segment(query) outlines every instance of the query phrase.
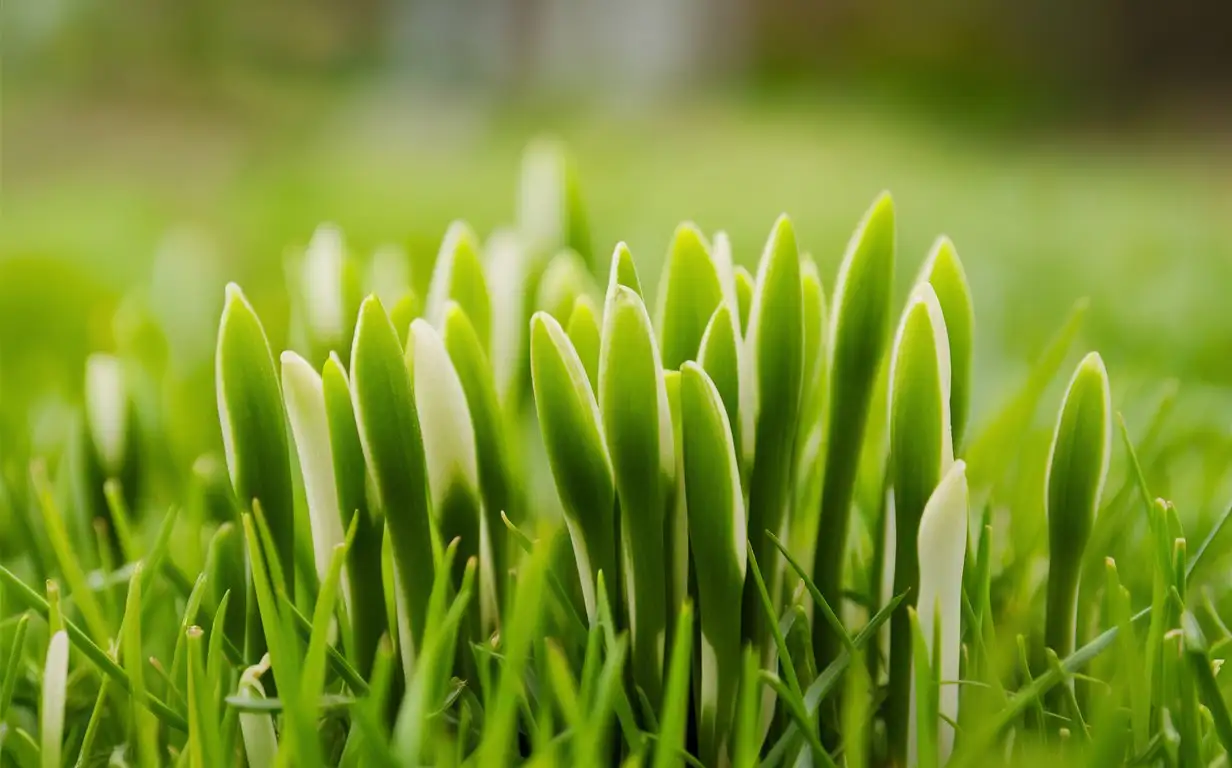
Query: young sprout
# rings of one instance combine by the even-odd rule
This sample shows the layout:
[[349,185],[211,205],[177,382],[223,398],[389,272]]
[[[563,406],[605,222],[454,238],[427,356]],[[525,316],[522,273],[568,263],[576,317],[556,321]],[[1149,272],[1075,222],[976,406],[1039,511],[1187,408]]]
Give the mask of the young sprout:
[[[755,436],[754,423],[756,405],[753,380],[753,362],[745,340],[749,312],[751,308],[754,287],[751,276],[743,267],[734,267],[730,240],[725,232],[717,232],[714,237],[711,255],[718,273],[723,294],[723,303],[728,306],[733,338],[737,343],[736,348],[738,388],[738,401],[734,411],[729,408],[729,414],[734,413],[739,417],[732,423],[733,435],[742,470],[742,476],[747,482],[747,470],[751,466],[755,449],[754,440]],[[747,280],[748,296],[743,295],[741,287],[742,274]],[[698,360],[705,367],[703,350],[699,350]]]
[[[322,379],[307,361],[294,352],[286,351],[281,354],[282,374],[286,406],[298,455],[307,498],[315,564],[318,580],[326,577],[332,548],[344,540],[336,483]],[[348,577],[343,574],[344,586]]]
[[342,528],[348,530],[355,525],[354,539],[347,553],[347,573],[349,577],[348,612],[351,620],[355,659],[360,673],[366,675],[370,673],[382,637],[388,630],[385,589],[381,568],[381,555],[385,526],[370,508],[367,489],[368,473],[356,422],[350,385],[344,365],[338,355],[331,355],[322,370],[322,385],[334,479]]
[[442,540],[448,542],[459,539],[458,555],[454,560],[453,576],[455,589],[459,586],[468,560],[478,558],[483,566],[485,589],[481,589],[481,598],[478,603],[485,615],[484,625],[494,626],[497,607],[492,593],[494,585],[490,559],[480,555],[491,550],[482,535],[483,521],[474,428],[464,389],[440,335],[426,320],[418,319],[412,323],[407,358],[413,376],[416,405],[420,417],[434,517]]
[[961,448],[969,414],[972,383],[972,365],[974,346],[974,313],[970,288],[964,269],[952,242],[947,237],[941,237],[935,243],[921,270],[919,282],[927,282],[933,287],[944,315],[949,343],[951,372],[950,412],[954,447],[956,452]]
[[444,321],[447,302],[452,301],[461,306],[471,320],[485,353],[489,350],[492,327],[492,307],[485,276],[479,256],[480,248],[477,236],[464,222],[454,222],[446,232],[433,272],[427,296],[425,318],[434,326],[440,328]]
[[591,385],[597,392],[599,363],[601,340],[600,313],[592,298],[584,294],[576,298],[566,326],[568,335],[582,361]]
[[681,373],[680,396],[682,413],[685,486],[688,496],[690,541],[696,574],[701,635],[700,693],[697,706],[702,760],[706,765],[719,765],[727,747],[741,675],[741,601],[746,572],[747,550],[745,543],[747,524],[736,453],[729,418],[717,387],[704,370],[694,363],[686,363]]
[[[829,380],[829,418],[819,525],[814,562],[814,580],[825,599],[832,606],[842,605],[843,574],[851,504],[872,391],[889,333],[895,251],[895,227],[893,202],[887,193],[876,199],[850,241],[835,284],[827,349]],[[818,663],[824,666],[834,660],[839,650],[839,638],[822,622],[814,622],[814,644]]]
[[422,639],[439,546],[431,523],[428,473],[418,411],[402,347],[390,319],[375,296],[367,298],[362,305],[352,350],[350,378],[353,406],[362,449],[389,532],[399,582],[394,597],[404,601],[410,626],[409,638],[399,637],[406,649],[416,652]]
[[[920,553],[924,543],[917,544],[923,512],[953,462],[949,401],[949,351],[943,314],[932,287],[925,282],[913,290],[896,334],[891,363],[889,405],[891,479],[894,499],[895,543],[894,594],[908,593],[907,604],[916,606],[930,626],[933,606],[917,603],[922,597]],[[901,757],[907,749],[910,714],[913,645],[910,625],[902,611],[892,619],[890,641],[890,709],[887,722],[892,752]]]
[[[286,427],[287,419],[273,357],[260,320],[238,286],[231,284],[226,287],[226,299],[219,330],[215,368],[218,409],[228,470],[240,509],[247,510],[259,503],[271,531],[277,560],[284,573],[293,574],[285,587],[293,600],[295,536],[293,491]],[[248,658],[262,655],[266,647],[259,612],[252,610],[246,636]]]
[[[464,391],[473,423],[485,533],[481,538],[492,550],[480,567],[490,569],[495,578],[496,606],[503,605],[504,584],[508,559],[506,528],[501,518],[503,512],[515,521],[522,518],[516,480],[508,452],[506,429],[493,372],[468,316],[458,304],[450,303],[446,308],[442,334],[445,346]],[[486,590],[489,585],[480,584]]]
[[677,227],[667,255],[659,285],[655,315],[656,324],[664,368],[678,370],[683,362],[697,359],[699,346],[707,323],[723,296],[718,272],[710,254],[710,247],[702,233],[692,223],[683,223]]
[[674,483],[675,461],[672,428],[663,370],[648,313],[639,295],[625,286],[615,286],[605,305],[599,372],[599,402],[609,454],[611,458],[620,513],[621,565],[626,587],[635,679],[651,702],[660,700],[667,627],[664,580],[666,565],[663,534],[669,491]]
[[69,643],[67,632],[62,628],[53,633],[49,642],[43,672],[39,715],[40,723],[42,765],[46,768],[60,768],[63,744],[68,675]]
[[519,404],[520,386],[527,371],[527,341],[525,336],[528,325],[527,311],[529,267],[526,250],[516,234],[509,230],[499,230],[491,235],[485,244],[484,255],[484,267],[489,289],[492,325],[489,356],[499,401],[502,405]]
[[[784,214],[774,224],[760,261],[747,338],[753,369],[756,456],[749,475],[748,538],[760,563],[765,563],[767,585],[775,608],[780,596],[781,561],[767,532],[782,537],[791,505],[795,440],[803,377],[804,335],[799,253],[792,223]],[[753,579],[746,580],[744,607],[745,639],[758,642],[765,661],[773,657],[774,645]]]
[[[598,406],[581,362],[561,325],[547,313],[539,312],[532,317],[530,349],[533,388],[540,430],[574,550],[588,617],[592,624],[597,620],[596,581],[598,573],[616,574],[615,527],[613,515],[615,492],[612,463],[605,442]],[[608,578],[609,602],[615,603],[614,581]]]
[[1067,388],[1059,414],[1048,462],[1045,481],[1045,498],[1049,532],[1049,563],[1045,644],[1063,658],[1074,652],[1078,585],[1084,553],[1098,507],[1108,469],[1111,435],[1111,410],[1108,377],[1101,357],[1093,351],[1080,362]]
[[[940,764],[944,764],[952,751],[955,735],[950,723],[958,721],[959,688],[956,682],[960,676],[961,626],[963,571],[967,545],[968,495],[965,463],[961,460],[954,463],[931,496],[921,516],[917,541],[919,569],[919,625],[931,658],[940,657],[940,670],[933,671],[942,683],[939,693],[938,747]],[[915,693],[913,689],[911,696],[912,703],[909,760],[914,763],[917,755]],[[934,638],[940,638],[941,648],[934,647]]]

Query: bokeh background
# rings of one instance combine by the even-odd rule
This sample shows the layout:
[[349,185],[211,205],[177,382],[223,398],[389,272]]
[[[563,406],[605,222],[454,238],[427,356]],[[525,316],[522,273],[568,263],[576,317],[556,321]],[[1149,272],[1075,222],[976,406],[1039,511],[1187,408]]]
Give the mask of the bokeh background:
[[[1172,377],[1180,381],[1178,451],[1196,443],[1212,466],[1228,457],[1232,407],[1232,45],[1232,5],[1193,0],[1165,3],[1095,0],[1018,3],[803,0],[411,0],[180,0],[40,0],[3,6],[3,184],[0,193],[0,465],[19,478],[29,456],[56,444],[80,401],[84,360],[89,352],[139,349],[159,371],[169,443],[157,459],[181,468],[219,448],[212,382],[213,339],[226,281],[240,282],[262,315],[277,350],[287,341],[284,259],[324,221],[337,222],[360,257],[390,243],[403,249],[420,292],[448,223],[463,218],[483,234],[516,221],[523,148],[535,136],[554,134],[570,147],[599,259],[625,239],[651,283],[679,220],[730,233],[739,263],[754,265],[774,217],[786,211],[829,284],[852,229],[880,189],[894,193],[899,223],[898,285],[903,293],[936,235],[953,237],[973,284],[978,325],[975,424],[1006,401],[1076,300],[1091,299],[1080,346],[1104,352],[1121,408],[1149,413]],[[1203,505],[1223,492],[1218,471],[1197,496]]]

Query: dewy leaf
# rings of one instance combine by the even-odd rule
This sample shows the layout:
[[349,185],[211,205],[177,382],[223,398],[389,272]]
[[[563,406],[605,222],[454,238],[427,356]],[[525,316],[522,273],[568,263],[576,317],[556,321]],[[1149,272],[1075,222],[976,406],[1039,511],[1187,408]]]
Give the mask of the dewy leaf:
[[[953,462],[949,412],[949,358],[943,314],[932,287],[924,282],[912,291],[896,335],[891,363],[889,404],[891,482],[894,500],[895,540],[894,594],[908,593],[908,605],[914,605],[920,594],[920,566],[917,539],[925,506]],[[887,722],[892,753],[902,758],[908,746],[912,675],[912,633],[905,614],[900,613],[891,620],[889,711]],[[931,606],[919,605],[921,613],[932,612]]]
[[[782,568],[774,546],[764,532],[782,535],[791,504],[795,438],[802,388],[804,340],[800,259],[793,227],[787,216],[780,216],[772,229],[759,264],[757,286],[750,315],[747,340],[754,367],[755,437],[756,454],[749,481],[748,536],[758,560],[766,565],[765,578],[777,614]],[[758,642],[765,662],[774,651],[754,583],[746,582],[744,604],[745,639]]]
[[[940,670],[933,671],[943,681],[958,681],[960,674],[962,577],[967,545],[968,493],[964,461],[954,463],[931,496],[920,518],[918,540],[920,628],[931,656],[940,655]],[[950,723],[958,721],[959,686],[942,684],[939,694],[938,748],[940,764],[947,762],[956,736]],[[909,753],[914,753],[917,717],[913,710]],[[939,633],[941,644],[939,651],[933,645],[936,618],[940,619]]]
[[678,370],[683,362],[697,359],[699,346],[707,323],[723,296],[716,266],[710,255],[710,248],[701,232],[692,223],[683,223],[676,229],[660,279],[655,318],[663,365],[667,369]]
[[[830,605],[841,606],[845,554],[851,504],[872,391],[889,333],[895,251],[894,207],[888,193],[877,198],[849,243],[835,285],[827,349],[829,376],[829,421],[819,527],[814,564],[814,580]],[[814,622],[814,644],[819,665],[827,666],[838,654],[838,638],[821,622]]]
[[[260,321],[238,286],[231,284],[226,288],[226,301],[221,320],[216,355],[216,379],[218,406],[228,467],[240,507],[246,510],[258,499],[270,526],[280,564],[286,573],[294,574],[294,524],[293,495],[286,430],[286,416],[273,357]],[[293,594],[292,578],[286,587]]]
[[361,445],[390,534],[399,582],[397,589],[407,605],[411,634],[411,648],[418,648],[423,634],[428,600],[435,572],[434,555],[437,549],[430,520],[428,473],[412,382],[393,326],[377,298],[369,297],[361,308],[351,359],[352,399]]
[[[287,351],[281,355],[282,375],[286,405],[303,477],[308,506],[317,579],[322,579],[327,575],[332,549],[344,540],[334,469],[322,380],[310,364],[294,352]],[[347,576],[342,577],[346,591]]]
[[122,469],[127,450],[129,419],[129,400],[122,361],[115,356],[104,354],[93,354],[87,357],[85,383],[85,410],[93,445],[103,469],[109,477],[118,477]]
[[43,671],[41,695],[39,705],[42,765],[46,768],[57,768],[61,765],[69,655],[69,643],[66,631],[62,629],[53,634],[50,640]]
[[605,306],[599,381],[599,401],[619,502],[623,573],[628,596],[634,679],[652,702],[661,697],[667,621],[663,580],[666,564],[663,542],[663,529],[669,488],[675,471],[674,445],[663,370],[648,315],[640,297],[625,286],[617,286]]
[[726,750],[741,676],[741,602],[747,562],[746,536],[747,524],[736,454],[730,431],[730,421],[716,385],[696,363],[686,363],[681,373],[681,401],[685,484],[690,512],[688,520],[698,594],[698,609],[701,631],[699,717],[700,758],[708,765],[718,765]]
[[354,540],[347,554],[347,571],[350,577],[348,611],[351,621],[354,646],[351,655],[363,676],[369,675],[381,637],[388,629],[381,559],[384,525],[370,510],[367,495],[367,470],[354,413],[352,393],[342,361],[332,354],[323,367],[322,384],[340,521],[348,530],[355,524]]
[[579,295],[594,295],[598,293],[594,280],[581,257],[571,251],[562,251],[549,262],[540,279],[535,301],[535,309],[549,313],[560,322],[566,322]]
[[480,258],[480,245],[474,232],[464,222],[453,222],[447,231],[437,258],[429,288],[426,307],[426,319],[439,329],[444,321],[447,302],[453,301],[461,306],[471,320],[485,354],[489,348],[492,329],[492,305]]
[[1083,555],[1093,524],[1108,468],[1111,437],[1111,410],[1108,377],[1102,360],[1097,353],[1090,353],[1080,363],[1070,381],[1060,410],[1049,459],[1045,482],[1050,549],[1045,644],[1062,657],[1068,656],[1074,649],[1078,585]]
[[969,416],[972,381],[972,364],[974,348],[974,330],[975,322],[971,291],[964,269],[952,242],[947,237],[940,237],[934,245],[921,271],[920,280],[928,282],[933,287],[944,315],[947,330],[952,374],[951,380],[950,407],[954,447],[956,452],[961,447]]
[[[539,312],[532,317],[530,342],[532,379],[540,430],[573,545],[589,620],[593,623],[597,616],[595,585],[598,572],[617,573],[613,513],[615,493],[612,463],[606,447],[597,403],[581,362],[561,325],[547,313]],[[609,579],[610,600],[614,603],[614,586]]]
[[601,333],[599,311],[592,299],[586,295],[579,295],[575,301],[573,309],[568,318],[567,333],[583,364],[592,387],[597,391],[598,381],[598,370],[601,341]]
[[[454,587],[459,585],[467,560],[480,557],[487,548],[481,541],[481,505],[474,428],[464,389],[442,339],[433,326],[422,319],[412,323],[407,355],[413,373],[416,404],[420,417],[433,509],[442,540],[448,542],[459,537],[459,555],[454,562]],[[494,623],[496,604],[490,603],[491,615]]]

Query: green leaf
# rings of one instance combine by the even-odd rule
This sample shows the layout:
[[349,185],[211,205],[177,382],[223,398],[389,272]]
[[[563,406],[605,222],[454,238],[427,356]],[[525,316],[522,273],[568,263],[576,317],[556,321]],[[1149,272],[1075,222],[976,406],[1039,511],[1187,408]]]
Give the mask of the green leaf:
[[961,447],[969,415],[972,384],[975,320],[970,287],[962,264],[952,242],[947,237],[941,237],[935,243],[921,270],[920,280],[928,282],[933,287],[944,315],[948,337],[951,371],[950,409],[954,447],[956,451]]
[[142,590],[141,565],[139,561],[130,582],[123,622],[122,646],[124,667],[132,684],[131,716],[136,738],[135,750],[140,766],[157,766],[159,762],[158,741],[158,725],[151,713],[144,705],[146,690],[143,673],[146,657],[142,649]]
[[736,266],[734,271],[736,292],[739,311],[739,316],[742,332],[747,333],[749,318],[756,284],[752,274],[744,266]]
[[377,299],[369,296],[361,308],[352,354],[350,375],[354,411],[363,451],[392,542],[398,580],[397,589],[406,604],[410,626],[409,649],[417,649],[422,639],[430,589],[434,577],[436,544],[430,518],[428,471],[412,383],[394,328]]
[[484,615],[484,627],[494,627],[499,606],[495,601],[494,580],[482,514],[477,453],[473,423],[464,389],[443,341],[436,329],[423,320],[415,320],[406,357],[413,373],[415,396],[421,423],[434,516],[443,541],[459,540],[459,556],[454,562],[453,585],[459,587],[467,561],[473,558],[482,563],[484,574],[478,606]]
[[233,523],[227,522],[220,525],[210,541],[206,556],[204,573],[208,599],[212,605],[218,606],[224,594],[231,593],[231,607],[225,619],[223,631],[230,642],[237,649],[244,648],[247,588],[245,582],[246,565],[243,539],[240,531]]
[[482,580],[493,577],[497,607],[503,604],[509,559],[506,530],[500,516],[504,512],[512,518],[519,517],[516,483],[508,454],[508,438],[491,367],[479,344],[469,318],[459,305],[447,306],[442,334],[444,342],[465,394],[473,425],[485,528],[484,537],[491,549],[490,562],[481,562],[481,587],[486,583]]
[[489,350],[492,330],[492,306],[480,257],[481,247],[474,232],[464,222],[454,222],[446,232],[433,272],[427,298],[426,319],[439,329],[443,325],[448,302],[453,301],[463,309],[471,320],[484,353]]
[[306,360],[293,352],[282,352],[281,360],[285,402],[298,455],[307,498],[317,579],[325,579],[333,547],[342,542],[344,536],[337,489],[322,379]]
[[663,364],[666,369],[678,369],[685,361],[697,359],[699,346],[707,323],[723,296],[716,266],[710,255],[710,248],[701,232],[692,223],[683,223],[676,229],[665,262],[656,303],[655,318]]
[[742,410],[742,384],[750,390],[753,386],[748,375],[741,376],[741,367],[745,366],[743,340],[736,335],[735,320],[729,305],[725,302],[716,307],[703,335],[698,356],[698,361],[718,390],[731,428],[734,445],[739,447],[737,458],[743,479],[747,470],[745,458],[752,455],[754,434],[752,424],[746,426],[742,417],[746,413],[751,416],[751,409]]
[[5,665],[3,682],[0,686],[0,723],[4,721],[12,702],[18,679],[21,674],[21,662],[23,658],[25,639],[29,623],[29,614],[23,614],[18,621],[10,645],[10,656]]
[[599,399],[619,503],[623,572],[628,595],[634,678],[652,701],[659,700],[661,692],[667,624],[663,578],[667,563],[662,539],[668,494],[675,471],[674,444],[663,371],[648,315],[640,297],[627,287],[616,286],[605,307],[599,382]]
[[668,585],[667,616],[671,616],[680,610],[690,593],[690,539],[688,527],[687,496],[683,448],[683,420],[681,396],[682,374],[678,371],[664,371],[664,381],[671,419],[674,461],[672,485],[668,492],[669,499],[664,524],[665,557],[667,561]]
[[699,725],[700,756],[707,765],[717,765],[726,748],[740,682],[741,626],[741,602],[747,564],[745,509],[728,417],[715,384],[696,363],[686,363],[681,374],[681,406],[684,437],[684,475],[690,513],[688,523],[695,573],[702,644],[700,664]]
[[108,478],[119,477],[128,452],[130,399],[127,392],[123,364],[120,359],[112,355],[97,353],[89,356],[86,361],[85,388],[85,413],[92,443],[100,464]]
[[598,372],[601,342],[601,332],[598,308],[590,297],[584,294],[577,297],[568,318],[567,333],[581,360],[593,389],[598,390]]
[[[887,193],[876,199],[849,243],[836,280],[829,327],[828,361],[829,377],[829,419],[822,498],[814,566],[814,581],[832,607],[841,605],[843,571],[852,499],[872,391],[889,333],[895,252],[895,221],[893,203]],[[814,644],[819,665],[829,664],[838,654],[838,639],[820,622],[814,622]]]
[[540,430],[572,540],[588,616],[592,624],[596,617],[595,579],[598,572],[617,573],[613,513],[615,490],[612,465],[604,439],[598,407],[582,363],[560,324],[548,314],[539,311],[531,320],[531,363],[534,392]]
[[384,581],[381,569],[381,555],[384,525],[369,508],[366,486],[367,470],[354,413],[352,394],[346,371],[339,357],[332,354],[323,367],[322,384],[340,521],[345,528],[355,527],[354,539],[347,555],[349,599],[347,605],[352,627],[352,657],[362,675],[370,674],[380,639],[389,629],[386,615]]
[[1191,612],[1185,611],[1182,618],[1182,625],[1185,653],[1190,665],[1191,674],[1196,682],[1203,703],[1211,715],[1215,732],[1226,753],[1232,755],[1232,717],[1211,665],[1206,639],[1197,621]]
[[[907,304],[894,341],[890,375],[890,459],[894,506],[895,546],[894,593],[908,592],[908,605],[913,605],[921,593],[918,535],[926,505],[953,462],[949,412],[949,354],[942,310],[930,285],[918,284]],[[900,760],[907,754],[909,738],[913,646],[910,621],[901,613],[891,621],[888,731],[893,752]],[[931,612],[931,606],[921,605],[920,610]],[[961,543],[965,554],[965,526]]]
[[[287,419],[273,357],[260,320],[238,286],[231,284],[226,288],[226,301],[220,324],[215,364],[218,407],[228,468],[236,495],[243,509],[249,509],[255,499],[259,501],[270,525],[280,565],[286,573],[293,573],[295,544],[293,493],[286,430]],[[288,590],[293,594],[293,583],[288,583]]]
[[[269,714],[259,713],[240,713],[239,720],[247,759],[250,766],[272,766],[276,764],[279,747],[278,739],[275,732],[273,719]],[[248,668],[242,673],[238,689],[238,698],[256,702],[265,700],[265,693],[259,679],[260,675],[268,670],[268,660],[261,665]]]
[[[928,656],[940,658],[940,669],[933,669],[933,675],[944,682],[960,680],[960,667],[963,570],[967,552],[968,494],[965,463],[960,460],[953,464],[931,496],[920,518],[917,541],[919,572],[918,624],[926,645]],[[957,722],[959,709],[959,689],[957,685],[943,685],[937,693],[936,708],[933,712],[935,731],[929,736],[936,739],[930,744],[942,765],[947,761],[952,751],[956,733],[948,723]],[[937,648],[933,637],[940,637],[941,648]],[[918,654],[913,654],[916,664],[920,659]]]
[[[493,324],[490,348],[490,360],[499,400],[503,407],[521,407],[521,387],[527,374],[527,344],[526,333],[529,311],[527,305],[531,297],[528,283],[532,273],[529,256],[517,234],[511,231],[500,231],[492,235],[487,242],[485,252],[485,266],[489,287]],[[536,268],[532,274],[539,276]]]
[[740,678],[740,688],[736,706],[737,715],[733,732],[733,753],[732,764],[735,768],[755,768],[760,753],[762,741],[760,708],[762,696],[758,660],[759,655],[751,645],[746,645],[743,651]]
[[928,642],[922,628],[920,618],[914,607],[908,605],[907,610],[914,652],[912,698],[911,710],[916,724],[909,746],[908,757],[909,764],[927,768],[936,768],[940,763],[938,759],[938,736],[939,720],[937,716],[938,700],[937,678],[930,667]]
[[669,671],[663,702],[660,710],[662,722],[655,750],[654,768],[669,768],[680,763],[679,755],[685,750],[685,740],[688,721],[688,710],[693,629],[693,613],[691,604],[686,601],[678,614],[674,634],[675,639],[670,659]]
[[41,694],[39,702],[40,734],[40,751],[44,768],[60,768],[64,733],[69,654],[69,641],[66,631],[62,629],[53,633],[49,642],[43,672]]
[[98,599],[89,586],[79,557],[74,550],[66,523],[55,497],[55,492],[46,474],[46,465],[37,460],[31,466],[31,478],[32,490],[37,496],[46,535],[52,546],[60,570],[81,615],[95,642],[101,645],[107,645],[111,639],[111,632]]
[[215,695],[206,676],[203,658],[204,632],[199,626],[190,626],[187,631],[188,664],[189,752],[189,764],[195,768],[204,768],[224,764]]
[[598,294],[594,279],[582,258],[572,251],[562,251],[549,262],[540,279],[534,306],[537,310],[544,311],[560,321],[567,321],[578,296]]
[[1108,468],[1111,436],[1111,408],[1107,373],[1098,354],[1090,353],[1078,366],[1070,382],[1061,407],[1050,453],[1046,478],[1046,506],[1049,528],[1049,570],[1045,644],[1062,656],[1070,655],[1074,647],[1078,583],[1084,551],[1092,528]]
[[[787,216],[780,216],[771,232],[760,261],[747,338],[753,368],[754,420],[756,454],[749,481],[748,523],[749,539],[760,562],[766,563],[766,575],[773,615],[777,613],[781,588],[782,566],[774,555],[775,548],[763,532],[783,535],[792,501],[795,439],[803,381],[804,335],[800,259],[793,226]],[[777,620],[758,611],[757,590],[746,580],[744,606],[745,639],[759,642],[764,663],[770,662],[774,649],[766,623]]]
[[288,265],[288,278],[292,285],[291,296],[293,313],[300,316],[304,334],[311,350],[311,360],[321,360],[330,350],[348,347],[354,330],[353,320],[361,297],[359,281],[352,264],[348,259],[343,234],[338,227],[330,224],[322,224],[315,231],[301,258]]

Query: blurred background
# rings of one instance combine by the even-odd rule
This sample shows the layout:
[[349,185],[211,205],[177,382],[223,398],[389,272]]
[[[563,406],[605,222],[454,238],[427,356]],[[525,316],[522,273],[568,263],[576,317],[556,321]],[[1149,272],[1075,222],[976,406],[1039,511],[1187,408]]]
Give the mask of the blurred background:
[[[936,236],[952,236],[972,281],[977,313],[975,425],[1008,399],[1076,300],[1091,298],[1079,346],[1103,351],[1121,406],[1149,411],[1168,378],[1176,377],[1193,427],[1185,439],[1222,468],[1232,419],[1232,132],[1232,5],[1195,0],[1164,3],[1094,0],[1017,3],[802,0],[410,0],[180,0],[44,0],[3,5],[3,185],[0,194],[0,463],[19,478],[28,456],[54,445],[81,398],[85,357],[98,351],[143,355],[162,373],[169,448],[155,459],[180,468],[219,448],[212,379],[213,343],[226,281],[239,281],[264,319],[276,350],[288,343],[285,260],[324,220],[339,224],[354,255],[392,244],[407,254],[411,282],[422,294],[447,224],[464,218],[483,236],[517,220],[523,148],[536,136],[554,134],[570,149],[598,260],[624,239],[651,283],[679,220],[730,233],[738,263],[753,265],[775,216],[787,211],[828,285],[859,216],[882,188],[895,195],[899,231],[898,284],[903,294]],[[1217,472],[1200,504],[1221,494],[1226,473]]]

